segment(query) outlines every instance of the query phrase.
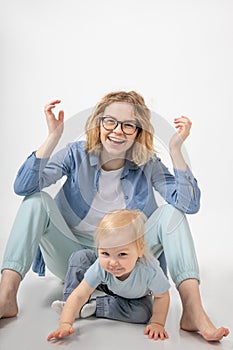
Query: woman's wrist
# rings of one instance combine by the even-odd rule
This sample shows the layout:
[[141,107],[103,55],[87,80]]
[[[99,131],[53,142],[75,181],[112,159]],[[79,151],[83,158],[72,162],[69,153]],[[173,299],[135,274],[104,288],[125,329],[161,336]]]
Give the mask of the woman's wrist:
[[177,148],[179,149],[174,149],[170,150],[170,155],[173,165],[174,168],[182,170],[186,170],[187,169],[187,165],[184,159],[183,155],[181,151],[181,149]]
[[169,152],[171,156],[177,156],[181,154],[182,154],[181,147],[182,146],[177,146],[175,147],[169,147]]
[[51,155],[53,151],[57,145],[59,141],[60,137],[55,136],[57,135],[49,134],[44,142],[35,153],[35,154],[37,158],[49,158]]

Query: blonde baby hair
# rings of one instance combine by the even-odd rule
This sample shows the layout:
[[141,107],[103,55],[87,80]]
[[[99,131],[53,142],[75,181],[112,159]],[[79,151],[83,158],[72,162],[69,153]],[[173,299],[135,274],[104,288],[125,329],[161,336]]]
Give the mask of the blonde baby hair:
[[127,237],[125,245],[135,241],[136,245],[137,245],[138,253],[144,253],[139,255],[153,255],[149,252],[149,248],[146,246],[144,236],[145,228],[144,226],[147,219],[145,215],[139,210],[122,209],[120,210],[115,210],[108,213],[102,218],[97,226],[94,236],[97,250],[101,245],[101,241],[106,238],[112,236],[113,238],[126,233],[127,227],[133,228],[132,233],[133,231],[133,236]]

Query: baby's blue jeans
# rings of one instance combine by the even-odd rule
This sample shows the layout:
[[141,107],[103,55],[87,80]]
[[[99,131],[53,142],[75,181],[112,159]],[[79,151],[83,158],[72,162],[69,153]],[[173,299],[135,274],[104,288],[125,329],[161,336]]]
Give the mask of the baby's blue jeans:
[[[108,288],[106,284],[100,284],[97,289],[105,293],[103,296],[96,296],[96,309],[95,316],[98,318],[105,318],[134,323],[147,323],[150,319],[152,315],[152,295],[149,294],[137,299],[128,299],[115,294],[110,290]],[[84,249],[73,253],[69,260],[69,265],[64,285],[63,298],[65,302],[72,292],[82,281],[85,273],[88,269],[95,261],[97,257],[95,251],[88,249]],[[92,299],[91,295],[90,299]]]

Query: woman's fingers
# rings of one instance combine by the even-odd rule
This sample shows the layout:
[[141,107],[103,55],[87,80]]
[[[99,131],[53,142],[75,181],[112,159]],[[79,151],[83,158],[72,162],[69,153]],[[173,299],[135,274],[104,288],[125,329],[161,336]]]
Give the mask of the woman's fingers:
[[174,121],[174,123],[176,128],[179,127],[184,127],[190,130],[190,129],[192,125],[192,123],[190,119],[184,116],[183,116],[179,118],[175,118]]
[[182,135],[182,139],[184,140],[189,135],[192,124],[192,123],[188,117],[182,116],[182,117],[174,119],[175,128],[176,128],[178,133]]
[[57,117],[55,115],[52,110],[53,109],[62,101],[59,99],[54,99],[47,103],[44,108],[49,134],[51,134],[55,132],[57,136],[60,136],[62,134],[63,128],[64,115],[64,111],[62,110],[59,111]]
[[56,100],[52,100],[46,104],[44,108],[47,110],[48,109],[53,108],[62,101],[58,99],[54,99]]
[[60,110],[58,116],[58,120],[61,122],[65,121],[64,120],[64,111],[62,110]]
[[50,116],[55,114],[52,113],[52,108],[53,110],[56,106],[58,104],[62,101],[60,100],[56,99],[58,100],[53,100],[46,104],[44,108],[44,109],[46,116]]

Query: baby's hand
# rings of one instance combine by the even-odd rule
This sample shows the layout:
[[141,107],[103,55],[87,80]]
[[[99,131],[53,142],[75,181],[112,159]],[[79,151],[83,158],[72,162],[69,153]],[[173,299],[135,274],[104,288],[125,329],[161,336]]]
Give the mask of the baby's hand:
[[160,338],[162,340],[169,338],[169,337],[164,327],[164,326],[161,325],[156,323],[149,323],[145,329],[144,334],[149,336],[147,337],[150,339],[158,340]]
[[68,336],[74,333],[74,330],[70,323],[62,323],[57,329],[57,330],[49,334],[47,338],[48,341],[54,338],[60,338]]

